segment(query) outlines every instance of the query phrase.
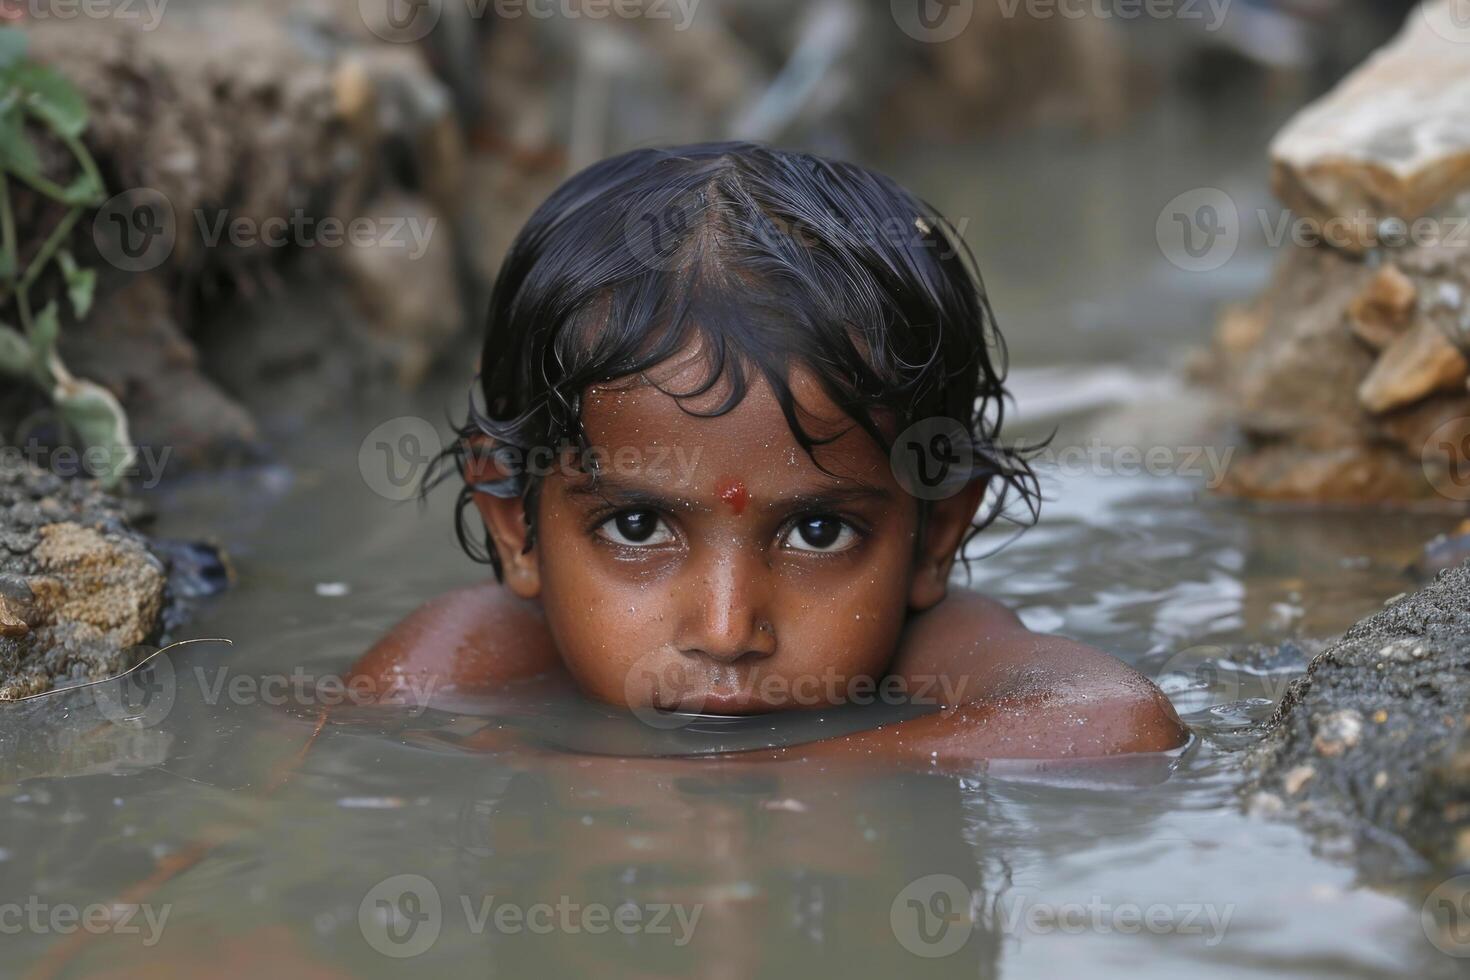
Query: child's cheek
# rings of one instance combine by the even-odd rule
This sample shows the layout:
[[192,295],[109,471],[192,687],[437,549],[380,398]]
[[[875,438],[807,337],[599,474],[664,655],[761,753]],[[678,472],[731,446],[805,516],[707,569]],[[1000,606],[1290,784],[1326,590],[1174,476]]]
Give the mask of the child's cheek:
[[594,545],[574,545],[542,559],[542,607],[557,649],[579,685],[591,696],[615,703],[624,702],[627,679],[641,653],[665,646],[662,637],[655,635],[666,618],[658,606],[660,591],[633,586],[606,573],[605,558]]

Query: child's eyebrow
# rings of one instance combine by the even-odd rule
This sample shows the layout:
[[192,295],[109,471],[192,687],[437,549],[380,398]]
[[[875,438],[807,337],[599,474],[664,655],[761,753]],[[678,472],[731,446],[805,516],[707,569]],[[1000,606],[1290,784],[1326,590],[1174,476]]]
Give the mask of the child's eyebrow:
[[[626,507],[640,507],[678,512],[711,513],[715,508],[711,505],[691,500],[659,490],[633,484],[614,476],[602,475],[595,481],[588,479],[570,483],[565,490],[569,496],[594,498]],[[760,495],[766,499],[757,501],[758,508],[766,512],[786,510],[818,511],[864,501],[887,501],[893,496],[886,488],[856,481],[845,480],[838,484],[776,496]]]

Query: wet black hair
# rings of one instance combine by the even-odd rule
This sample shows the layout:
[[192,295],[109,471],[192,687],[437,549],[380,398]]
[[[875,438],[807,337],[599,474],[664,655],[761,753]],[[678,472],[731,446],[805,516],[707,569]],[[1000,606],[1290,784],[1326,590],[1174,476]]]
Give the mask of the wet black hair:
[[702,385],[675,397],[702,395],[724,379],[729,397],[705,415],[721,415],[740,403],[754,374],[770,384],[795,439],[809,454],[824,441],[803,429],[787,374],[795,362],[811,371],[832,401],[887,451],[892,448],[877,418],[896,420],[895,434],[921,419],[951,418],[968,437],[974,463],[969,478],[987,477],[987,494],[964,542],[998,519],[1034,524],[1041,495],[1024,450],[999,443],[1006,402],[1006,354],[974,257],[955,228],[933,208],[884,176],[854,164],[752,143],[724,142],[631,151],[594,164],[568,179],[534,212],[508,252],[493,288],[479,374],[471,387],[468,416],[423,480],[423,493],[457,470],[464,479],[455,513],[457,539],[471,558],[503,572],[490,536],[476,544],[473,492],[526,497],[527,549],[533,544],[539,478],[520,469],[497,481],[471,484],[466,467],[473,437],[487,435],[504,465],[537,451],[589,450],[581,419],[582,396],[588,387],[644,372],[698,340],[709,370]]

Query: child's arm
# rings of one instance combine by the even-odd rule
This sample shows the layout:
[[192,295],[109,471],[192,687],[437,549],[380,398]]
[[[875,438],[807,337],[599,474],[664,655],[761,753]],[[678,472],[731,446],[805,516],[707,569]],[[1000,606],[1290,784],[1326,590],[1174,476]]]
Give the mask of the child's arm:
[[1189,735],[1166,697],[1146,677],[1106,653],[1066,638],[1030,632],[1005,605],[975,592],[953,589],[947,598],[909,623],[890,674],[903,678],[909,696],[928,696],[947,706],[942,712],[786,751],[826,757],[873,757],[950,764],[993,758],[1075,758],[1172,749],[1182,745]]
[[411,690],[489,692],[506,684],[560,669],[560,662],[538,605],[522,600],[492,581],[460,588],[425,602],[397,624],[356,662],[348,679],[366,678],[382,697],[412,681],[416,686]]

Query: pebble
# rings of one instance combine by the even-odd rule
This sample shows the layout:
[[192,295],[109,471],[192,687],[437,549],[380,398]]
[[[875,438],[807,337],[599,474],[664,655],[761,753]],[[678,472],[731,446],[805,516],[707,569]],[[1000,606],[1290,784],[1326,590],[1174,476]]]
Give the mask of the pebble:
[[1312,744],[1319,754],[1328,757],[1334,757],[1357,745],[1360,739],[1363,725],[1362,716],[1355,710],[1345,709],[1314,718],[1313,720],[1316,731]]
[[1315,775],[1314,767],[1307,765],[1301,765],[1292,768],[1283,775],[1283,787],[1288,795],[1296,795],[1304,784]]

